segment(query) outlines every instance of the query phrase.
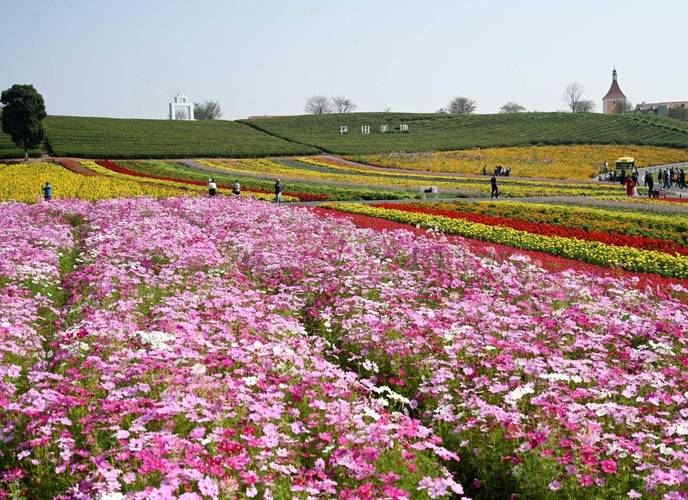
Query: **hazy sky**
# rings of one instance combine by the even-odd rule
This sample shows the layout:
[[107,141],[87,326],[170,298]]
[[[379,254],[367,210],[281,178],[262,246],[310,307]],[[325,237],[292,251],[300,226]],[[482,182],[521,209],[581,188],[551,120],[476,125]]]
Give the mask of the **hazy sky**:
[[190,2],[175,0],[0,0],[0,89],[15,83],[33,83],[44,96],[50,114],[123,117],[166,118],[168,101],[181,89],[191,100],[217,99],[228,120],[259,114],[302,114],[304,99],[313,94],[346,95],[355,101],[359,111],[435,111],[457,94],[477,99],[479,113],[495,112],[505,101],[517,101],[531,110],[548,111],[565,108],[560,96],[564,85],[578,80],[601,111],[601,99],[610,85],[612,65],[618,68],[620,86],[632,102],[688,99],[688,35],[684,28],[688,13],[688,1],[682,0],[475,1],[449,0],[310,0],[197,0]]

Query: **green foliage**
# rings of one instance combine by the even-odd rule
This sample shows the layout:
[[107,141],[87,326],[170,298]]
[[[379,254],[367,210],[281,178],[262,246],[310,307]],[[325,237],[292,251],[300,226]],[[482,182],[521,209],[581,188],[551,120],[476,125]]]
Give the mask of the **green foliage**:
[[270,155],[307,154],[315,152],[313,148],[289,142],[263,133],[241,123],[222,120],[184,121],[49,116],[46,120],[50,145],[54,155],[93,158],[181,158],[199,156],[224,157],[256,157]]
[[[317,116],[310,115],[246,120],[251,125],[276,136],[339,154],[369,154],[383,152],[444,150],[537,144],[633,144],[688,148],[688,125],[676,120],[665,120],[658,123],[636,119],[633,114],[607,115],[595,113],[508,113],[484,115],[417,114],[411,113],[352,113],[344,116],[330,114]],[[399,123],[408,123],[409,133],[399,132]],[[371,133],[366,135],[360,133],[361,125],[369,125]],[[349,134],[339,135],[340,125],[348,125]],[[389,133],[380,133],[381,124],[389,124]]]
[[4,90],[0,96],[0,101],[3,105],[1,121],[3,132],[11,137],[12,142],[18,147],[23,149],[28,156],[28,150],[40,147],[45,137],[45,129],[41,121],[46,117],[45,104],[43,98],[32,85],[25,85],[15,84],[11,88]]

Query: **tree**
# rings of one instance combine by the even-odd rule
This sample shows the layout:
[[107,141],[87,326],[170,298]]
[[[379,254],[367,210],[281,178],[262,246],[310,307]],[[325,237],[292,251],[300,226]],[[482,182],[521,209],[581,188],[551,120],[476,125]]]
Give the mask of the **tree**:
[[347,98],[340,96],[334,96],[331,98],[335,111],[340,114],[353,112],[357,107],[355,103],[351,100]]
[[589,100],[581,100],[578,104],[578,108],[577,112],[593,112],[595,108],[595,104],[593,101]]
[[477,106],[475,100],[465,97],[456,97],[450,101],[447,107],[447,112],[453,114],[466,114],[464,115],[472,114],[475,110]]
[[519,104],[515,102],[507,102],[507,103],[503,105],[500,109],[500,113],[515,113],[522,112],[526,110],[526,108]]
[[634,107],[631,102],[623,100],[620,100],[620,101],[616,103],[614,112],[619,114],[628,113],[633,111]]
[[595,105],[592,101],[583,99],[584,88],[580,83],[575,82],[568,85],[564,90],[562,95],[562,99],[573,113],[580,112],[590,112],[594,110]]
[[329,113],[333,111],[332,105],[327,97],[323,95],[315,95],[307,99],[305,106],[305,111],[310,114],[319,115]]
[[23,147],[25,154],[25,159],[28,159],[28,151],[41,145],[45,137],[45,130],[42,121],[47,115],[43,98],[32,85],[24,85],[16,84],[0,94],[0,101],[3,105],[2,112],[2,131],[11,136],[13,142],[19,147]]
[[222,113],[220,105],[218,101],[208,100],[202,103],[194,103],[194,118],[197,120],[214,120],[218,119],[222,117]]

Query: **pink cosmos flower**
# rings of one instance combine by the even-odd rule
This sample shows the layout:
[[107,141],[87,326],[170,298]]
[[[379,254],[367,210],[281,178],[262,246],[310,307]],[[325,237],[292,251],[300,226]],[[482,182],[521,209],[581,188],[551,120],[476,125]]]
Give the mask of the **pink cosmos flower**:
[[615,461],[611,460],[604,460],[600,462],[600,466],[603,472],[607,473],[608,474],[615,474],[617,471],[617,465]]

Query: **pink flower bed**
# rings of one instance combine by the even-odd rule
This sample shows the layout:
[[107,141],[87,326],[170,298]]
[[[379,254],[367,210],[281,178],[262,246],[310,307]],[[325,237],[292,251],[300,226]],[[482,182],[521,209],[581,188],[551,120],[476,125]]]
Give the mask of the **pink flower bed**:
[[[15,425],[4,425],[1,460],[8,465],[0,475],[0,497],[19,491],[31,496],[170,498],[329,496],[348,498],[402,498],[431,487],[436,498],[463,491],[442,465],[457,460],[430,429],[391,406],[373,391],[369,382],[329,361],[325,340],[307,334],[298,318],[302,301],[293,293],[268,294],[257,288],[237,266],[235,250],[211,234],[203,218],[215,212],[249,210],[262,217],[276,211],[267,205],[248,203],[192,204],[180,199],[169,203],[121,200],[77,207],[88,211],[83,224],[73,228],[60,226],[59,213],[71,214],[76,206],[51,203],[52,221],[44,204],[39,210],[49,221],[32,219],[37,209],[19,221],[40,234],[51,222],[72,238],[60,243],[78,244],[77,266],[59,279],[65,295],[58,329],[43,336],[25,325],[36,318],[36,308],[8,318],[9,327],[32,341],[31,349],[20,350],[0,359],[0,375],[9,380],[28,378],[28,383],[2,392],[8,407],[2,416]],[[50,262],[49,276],[56,281],[55,250],[42,259]],[[42,269],[31,249],[23,248],[28,263]],[[16,216],[0,210],[0,219]],[[2,348],[13,349],[4,336]],[[9,285],[1,290],[14,293]]]
[[[683,499],[688,485],[687,306],[649,288],[637,289],[633,276],[601,276],[581,270],[547,271],[524,255],[496,256],[477,254],[467,242],[425,238],[404,230],[382,231],[357,228],[349,220],[323,217],[305,209],[276,206],[252,200],[222,199],[114,200],[96,203],[0,206],[0,223],[8,224],[25,210],[22,225],[55,230],[47,240],[22,248],[12,269],[24,263],[41,268],[60,294],[25,292],[26,301],[52,300],[59,318],[52,329],[40,328],[41,307],[27,305],[0,326],[30,339],[30,349],[7,355],[14,348],[1,336],[0,378],[8,406],[2,413],[0,496],[20,491],[30,496],[165,498],[291,497],[388,498],[470,496],[475,498],[542,497],[555,494],[578,498],[642,495]],[[76,247],[75,268],[58,271],[60,248]],[[19,272],[0,288],[5,297],[24,284]],[[61,214],[80,213],[85,223],[68,226]],[[667,286],[686,291],[678,281]]]

